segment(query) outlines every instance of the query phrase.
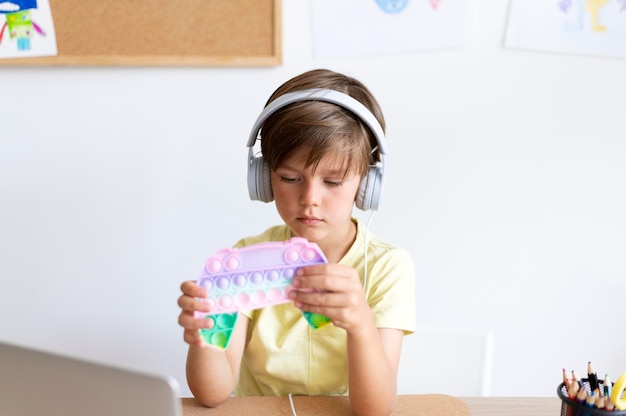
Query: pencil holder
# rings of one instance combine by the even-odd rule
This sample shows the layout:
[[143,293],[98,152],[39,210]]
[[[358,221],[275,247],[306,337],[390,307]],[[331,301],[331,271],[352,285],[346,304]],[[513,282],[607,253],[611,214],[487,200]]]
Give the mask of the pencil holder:
[[[568,397],[567,389],[564,382],[557,387],[557,393],[562,403],[560,416],[626,416],[626,411],[620,411],[614,410],[610,411],[591,407],[573,400]],[[588,379],[582,379],[583,387],[587,393],[591,394],[591,390],[589,384]],[[601,391],[603,388],[603,384],[599,379],[598,383]]]

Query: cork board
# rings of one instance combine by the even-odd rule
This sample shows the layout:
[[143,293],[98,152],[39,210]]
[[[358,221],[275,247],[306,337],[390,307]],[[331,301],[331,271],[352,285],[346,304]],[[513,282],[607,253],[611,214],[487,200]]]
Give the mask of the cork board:
[[0,59],[0,65],[107,65],[130,66],[276,66],[281,64],[281,0],[187,0],[181,1],[159,0],[49,0],[56,32],[58,56]]

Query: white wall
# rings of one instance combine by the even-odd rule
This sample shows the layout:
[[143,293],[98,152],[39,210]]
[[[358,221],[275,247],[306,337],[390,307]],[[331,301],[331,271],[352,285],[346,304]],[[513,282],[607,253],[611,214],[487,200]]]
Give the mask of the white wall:
[[626,367],[623,310],[626,276],[626,136],[625,131],[626,61],[508,50],[501,47],[508,9],[505,1],[474,1],[470,45],[465,49],[357,59],[315,60],[312,50],[307,1],[284,0],[284,65],[273,68],[162,68],[0,67],[0,339],[176,376],[189,396],[184,379],[185,346],[177,323],[179,283],[197,276],[207,255],[245,235],[257,233],[278,221],[273,206],[247,200],[245,143],[250,127],[269,94],[284,80],[305,70],[325,66],[363,79],[378,97],[386,113],[390,151],[383,207],[374,217],[371,228],[378,235],[411,251],[417,267],[418,323],[424,327],[466,331],[494,331],[495,349],[492,395],[554,396],[562,367],[583,373],[589,359],[600,373],[617,377]]

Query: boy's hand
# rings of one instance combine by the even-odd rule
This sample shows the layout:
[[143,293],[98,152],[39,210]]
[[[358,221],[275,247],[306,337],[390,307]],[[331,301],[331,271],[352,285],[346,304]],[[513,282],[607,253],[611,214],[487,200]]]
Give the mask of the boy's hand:
[[349,330],[356,328],[362,322],[369,310],[364,294],[361,281],[355,269],[344,265],[336,264],[322,264],[299,268],[292,283],[294,289],[290,294],[290,298],[294,300],[295,306],[305,311],[324,315],[331,319],[334,325]]
[[213,325],[213,321],[209,319],[196,319],[195,312],[197,311],[209,313],[210,309],[209,305],[201,299],[209,297],[206,289],[197,285],[195,281],[186,281],[181,284],[182,295],[178,299],[178,304],[182,310],[179,316],[178,322],[184,329],[184,341],[189,344],[200,347],[206,345],[200,334],[200,329],[205,328],[211,328]]

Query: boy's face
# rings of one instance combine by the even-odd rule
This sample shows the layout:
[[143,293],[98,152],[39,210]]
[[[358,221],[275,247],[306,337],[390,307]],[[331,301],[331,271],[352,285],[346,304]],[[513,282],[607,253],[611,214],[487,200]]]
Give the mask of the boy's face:
[[360,182],[360,176],[354,173],[345,174],[345,169],[340,159],[327,155],[323,157],[317,167],[311,166],[305,168],[306,152],[301,152],[288,159],[275,171],[271,171],[271,184],[278,213],[295,235],[319,243],[325,242],[332,243],[348,236],[352,225],[351,219],[353,206]]

